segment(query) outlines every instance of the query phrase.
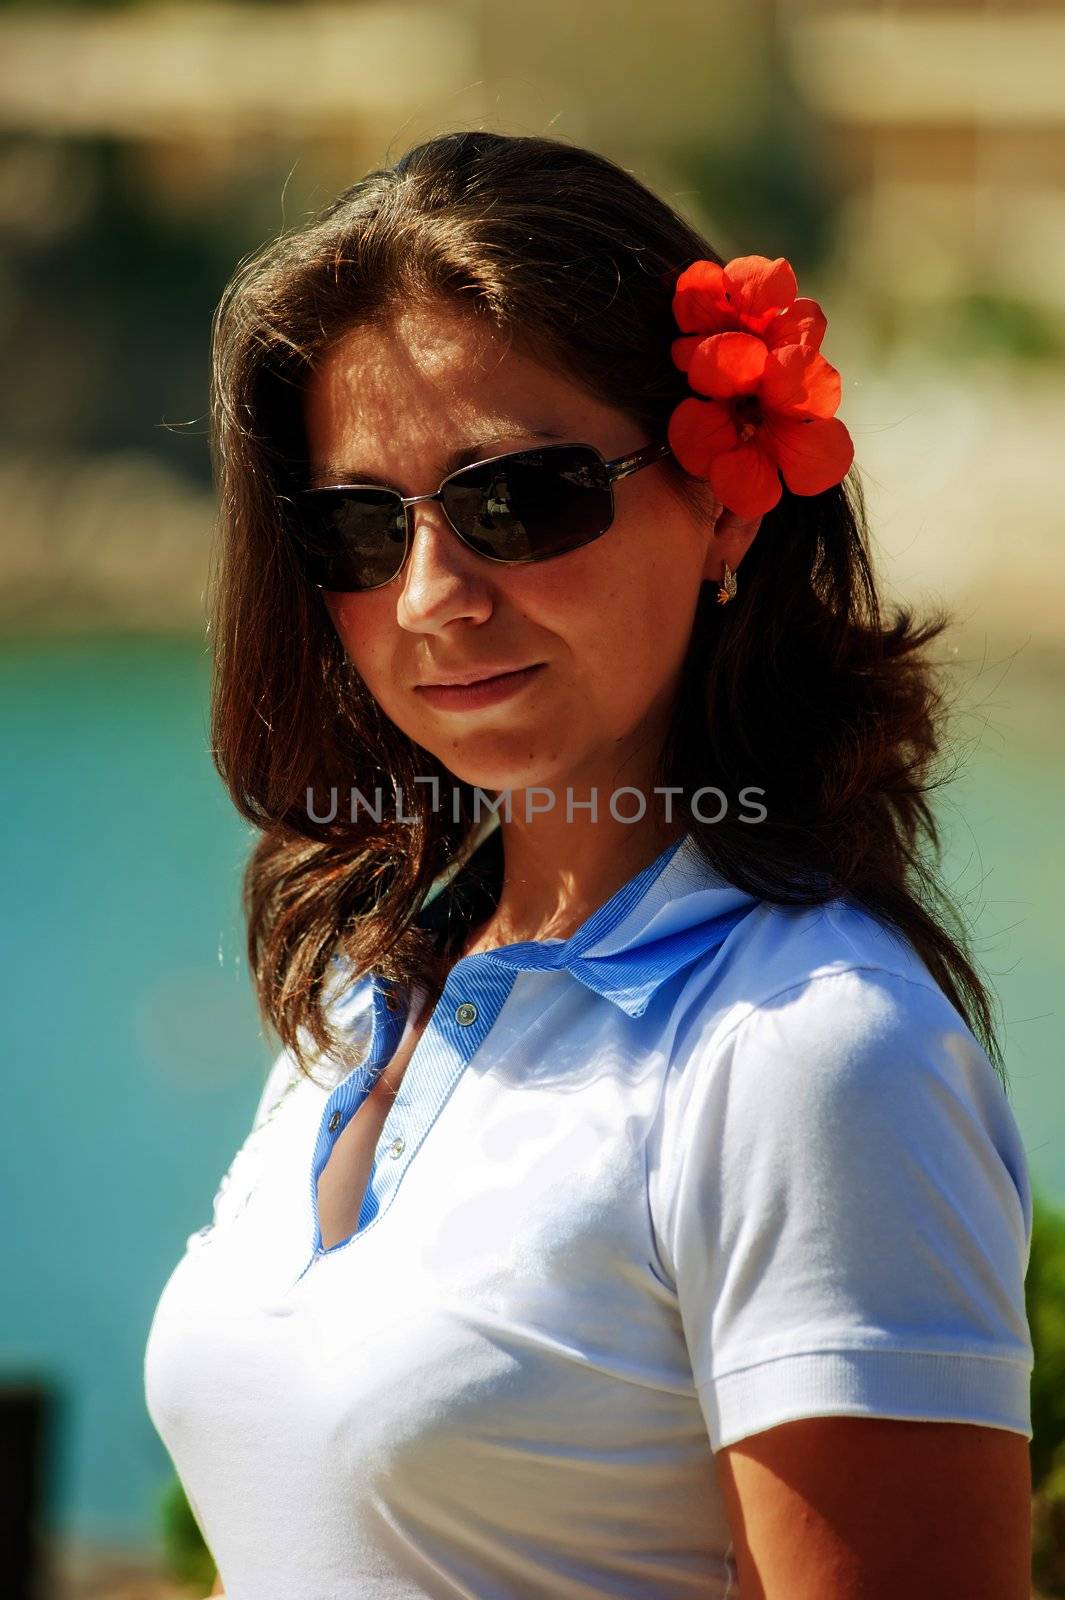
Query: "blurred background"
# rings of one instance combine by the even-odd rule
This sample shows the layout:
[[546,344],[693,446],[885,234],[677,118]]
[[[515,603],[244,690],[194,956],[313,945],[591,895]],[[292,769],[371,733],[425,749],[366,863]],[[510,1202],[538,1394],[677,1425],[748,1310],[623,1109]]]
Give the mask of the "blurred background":
[[[195,1529],[143,1403],[141,1358],[161,1289],[247,1128],[273,1048],[259,1031],[244,961],[238,881],[251,838],[224,798],[207,750],[208,649],[203,602],[214,510],[206,438],[209,320],[238,259],[426,136],[471,126],[550,135],[593,146],[628,167],[698,223],[720,254],[786,255],[830,319],[823,352],[844,376],[840,415],[853,436],[888,594],[919,605],[947,602],[957,619],[948,643],[961,772],[939,801],[950,879],[1002,1001],[1008,1072],[1040,1205],[1028,1287],[1037,1354],[1034,1401],[1038,1593],[1065,1593],[1065,1108],[1060,1049],[1065,958],[1065,733],[1065,546],[1059,479],[1065,436],[1065,173],[1063,0],[911,0],[823,5],[803,0],[433,0],[429,3],[0,5],[0,475],[0,696],[3,707],[8,1053],[0,1138],[0,1382],[4,1394],[0,1479],[11,1534],[35,1505],[47,1596],[144,1597],[206,1592]],[[35,1558],[20,1546],[13,1581]]]

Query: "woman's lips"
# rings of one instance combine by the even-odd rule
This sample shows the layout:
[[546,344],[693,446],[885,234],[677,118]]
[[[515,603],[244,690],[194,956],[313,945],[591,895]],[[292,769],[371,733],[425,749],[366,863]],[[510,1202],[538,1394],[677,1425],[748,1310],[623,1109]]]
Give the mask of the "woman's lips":
[[437,709],[467,710],[495,704],[517,693],[543,670],[545,663],[539,663],[528,668],[481,680],[470,685],[419,685],[416,692]]

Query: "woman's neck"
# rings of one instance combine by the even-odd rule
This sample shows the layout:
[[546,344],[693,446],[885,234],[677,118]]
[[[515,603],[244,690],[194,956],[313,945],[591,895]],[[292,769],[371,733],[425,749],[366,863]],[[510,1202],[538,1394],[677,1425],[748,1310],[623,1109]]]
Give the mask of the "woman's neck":
[[[686,822],[675,817],[669,824],[661,816],[642,818],[639,823],[619,823],[613,817],[575,820],[534,818],[532,824],[500,818],[504,862],[502,886],[496,906],[489,918],[467,932],[456,959],[507,944],[570,937],[590,916],[686,831]],[[540,826],[546,819],[556,824],[551,828]]]

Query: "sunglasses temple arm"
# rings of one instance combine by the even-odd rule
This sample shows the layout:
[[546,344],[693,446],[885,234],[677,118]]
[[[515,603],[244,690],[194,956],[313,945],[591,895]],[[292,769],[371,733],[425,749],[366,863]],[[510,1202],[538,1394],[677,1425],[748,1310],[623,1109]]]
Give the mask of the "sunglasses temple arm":
[[614,482],[655,462],[670,452],[671,446],[665,442],[658,445],[646,446],[631,454],[617,459],[608,464],[610,479]]

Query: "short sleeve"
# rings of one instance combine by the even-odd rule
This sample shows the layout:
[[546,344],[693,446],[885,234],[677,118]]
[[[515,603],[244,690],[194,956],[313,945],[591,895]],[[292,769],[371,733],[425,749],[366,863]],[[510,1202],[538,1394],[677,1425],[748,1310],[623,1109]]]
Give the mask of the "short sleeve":
[[874,968],[818,974],[748,1010],[742,1020],[692,1051],[682,1068],[663,1139],[660,1213],[664,1260],[672,1273],[698,1395],[714,1450],[781,1422],[814,1415],[866,1415],[988,1424],[1030,1436],[1031,1346],[1023,1286],[1031,1244],[1032,1196],[1023,1144],[1005,1090],[983,1050],[939,988]]

